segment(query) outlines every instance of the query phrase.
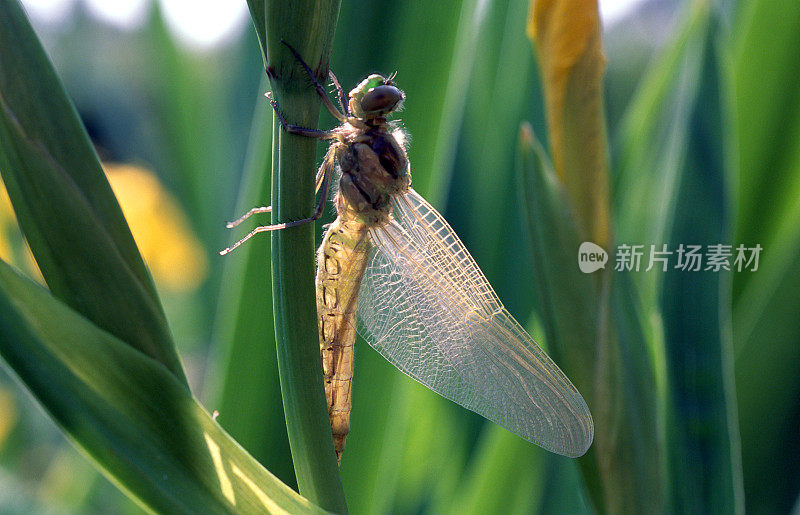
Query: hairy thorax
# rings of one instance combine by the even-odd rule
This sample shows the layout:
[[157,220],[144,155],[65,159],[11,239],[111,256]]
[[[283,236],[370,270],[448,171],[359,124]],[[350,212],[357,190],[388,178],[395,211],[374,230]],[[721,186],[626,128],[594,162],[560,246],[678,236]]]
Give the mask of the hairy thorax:
[[344,220],[358,221],[369,227],[386,223],[390,220],[392,196],[407,192],[411,182],[408,158],[405,150],[403,133],[398,128],[390,132],[391,126],[385,122],[372,125],[361,123],[354,125],[347,123],[341,129],[342,138],[336,151],[341,175],[335,201],[337,212]]

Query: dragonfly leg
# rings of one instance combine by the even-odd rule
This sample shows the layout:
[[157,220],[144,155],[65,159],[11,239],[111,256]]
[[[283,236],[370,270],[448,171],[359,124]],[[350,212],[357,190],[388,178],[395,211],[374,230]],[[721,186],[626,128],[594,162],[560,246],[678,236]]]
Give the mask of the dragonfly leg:
[[[226,255],[241,245],[253,236],[261,232],[273,231],[303,225],[315,221],[321,217],[327,198],[329,187],[335,166],[334,165],[334,152],[330,150],[317,174],[317,188],[320,192],[320,196],[314,213],[311,217],[299,220],[263,226],[259,226],[255,228],[243,238],[239,240],[231,246],[219,252],[220,255]],[[234,222],[234,226],[253,214],[263,212],[271,212],[271,206],[251,209],[245,216]]]
[[[226,224],[226,228],[232,229],[237,226],[254,214],[263,213],[268,213],[272,211],[272,206],[266,206],[262,207],[255,207],[249,210],[246,214],[235,220]],[[318,171],[315,180],[315,194],[319,191],[325,176],[324,172],[325,168],[321,166]]]
[[272,206],[265,206],[263,207],[255,207],[251,209],[244,215],[234,221],[226,223],[226,228],[230,229],[236,227],[247,219],[254,214],[261,213],[268,213],[272,211]]
[[329,76],[337,91],[339,104],[342,112],[347,116],[351,115],[350,114],[348,106],[347,98],[341,85],[337,78],[333,72],[329,70]]
[[335,131],[325,131],[316,129],[312,129],[300,126],[289,124],[284,117],[276,101],[269,92],[265,93],[265,94],[274,110],[279,121],[283,129],[292,134],[323,140],[334,139],[336,135]]
[[347,120],[346,116],[339,111],[330,99],[325,89],[319,81],[314,73],[306,62],[302,58],[299,54],[289,43],[282,39],[281,42],[289,49],[300,64],[301,64],[322,100],[324,105],[335,118],[343,122]]

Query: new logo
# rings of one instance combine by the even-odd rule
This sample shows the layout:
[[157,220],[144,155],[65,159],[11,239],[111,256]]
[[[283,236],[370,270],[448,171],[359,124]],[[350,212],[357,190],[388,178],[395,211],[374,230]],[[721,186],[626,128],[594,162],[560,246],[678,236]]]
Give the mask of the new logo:
[[578,257],[578,263],[580,270],[584,273],[592,273],[599,269],[604,268],[608,260],[608,254],[603,248],[592,242],[582,242],[579,248]]

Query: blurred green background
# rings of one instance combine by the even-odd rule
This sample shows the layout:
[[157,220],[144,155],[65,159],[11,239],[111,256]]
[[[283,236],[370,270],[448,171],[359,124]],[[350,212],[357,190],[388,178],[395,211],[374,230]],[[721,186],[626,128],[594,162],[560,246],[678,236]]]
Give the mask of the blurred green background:
[[[758,271],[724,274],[720,285],[692,287],[648,272],[633,273],[661,405],[657,409],[670,463],[701,463],[704,470],[729,467],[735,492],[741,475],[746,508],[755,513],[796,511],[800,482],[800,250],[800,3],[759,0],[710,2],[648,1],[603,28],[607,65],[605,93],[616,243],[659,244],[695,243],[674,238],[712,227],[720,242],[764,247]],[[132,165],[144,175],[121,185],[133,199],[171,194],[175,208],[138,211],[146,220],[138,232],[121,192],[117,192],[154,276],[193,391],[247,450],[287,484],[296,487],[282,414],[271,317],[268,238],[258,238],[224,259],[216,254],[235,238],[223,226],[251,206],[268,204],[268,179],[259,174],[270,157],[272,114],[262,95],[266,88],[258,43],[248,18],[223,41],[202,47],[182,40],[169,27],[157,5],[144,12],[140,27],[125,30],[97,19],[79,2],[59,21],[33,20],[39,35],[104,161]],[[518,131],[526,120],[542,143],[547,135],[537,63],[525,30],[528,1],[449,1],[342,3],[330,65],[347,91],[368,73],[393,73],[408,97],[400,117],[412,136],[409,154],[415,188],[441,210],[466,244],[511,313],[545,346],[532,282],[537,263],[528,239],[521,196],[516,192],[520,173]],[[341,469],[348,505],[353,513],[486,512],[571,512],[592,510],[580,471],[573,460],[551,455],[418,386],[358,341],[352,427]],[[26,392],[0,366],[0,513],[140,511],[74,449]],[[739,432],[730,436],[732,463],[713,463],[706,447],[692,445],[670,430],[675,419],[697,420],[720,403],[682,393],[698,386],[694,382],[721,380],[735,397],[725,412]],[[686,323],[707,321],[701,294],[717,287],[730,290],[729,320],[716,355],[703,354],[703,342],[680,340]],[[9,211],[2,208],[3,257],[35,276]],[[692,180],[704,181],[719,171],[715,201],[674,193]],[[664,479],[665,496],[705,485]],[[707,361],[731,366],[732,374],[704,377]],[[324,112],[320,127],[334,125]],[[161,185],[148,190],[153,175]]]

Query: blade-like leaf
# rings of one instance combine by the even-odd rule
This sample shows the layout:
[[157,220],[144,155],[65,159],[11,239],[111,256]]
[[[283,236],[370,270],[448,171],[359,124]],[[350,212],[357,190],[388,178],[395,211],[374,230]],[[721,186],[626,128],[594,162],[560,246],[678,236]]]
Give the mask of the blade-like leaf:
[[[661,299],[670,402],[667,423],[667,444],[669,452],[670,509],[680,512],[707,511],[721,513],[741,513],[744,507],[739,440],[733,384],[730,287],[732,278],[729,271],[710,269],[705,263],[702,271],[695,272],[671,268],[664,274]],[[724,153],[723,110],[721,95],[720,66],[715,45],[718,27],[712,16],[707,27],[700,85],[689,125],[687,160],[676,197],[674,224],[669,248],[689,243],[703,245],[706,250],[713,245],[730,242],[731,199]]]
[[215,513],[271,511],[306,512],[321,511],[287,487],[250,457],[195,401],[184,386],[162,365],[104,331],[56,299],[40,286],[22,276],[0,261],[0,354],[61,427],[92,457],[121,488],[152,510],[173,513]]
[[[591,275],[582,273],[577,265],[578,248],[581,244],[577,226],[562,186],[549,162],[541,145],[535,138],[529,125],[524,124],[520,132],[520,190],[534,259],[535,284],[549,351],[565,369],[582,394],[592,397],[593,383],[586,374],[593,369],[594,344],[597,338],[597,289]],[[575,377],[569,374],[569,368],[576,369]]]
[[[435,171],[453,176],[444,178],[450,185],[446,205],[438,206],[468,249],[512,315],[528,314],[532,297],[527,289],[518,289],[520,275],[527,273],[530,267],[527,259],[518,259],[525,254],[525,245],[518,236],[523,227],[516,205],[507,199],[515,184],[515,147],[509,143],[517,137],[519,125],[525,118],[532,100],[529,89],[521,86],[535,77],[529,42],[524,33],[527,1],[517,0],[513,2],[478,2],[471,16],[476,25],[471,36],[477,40],[463,43],[474,45],[476,53],[467,82],[458,86],[467,89],[468,102],[463,106],[457,143],[450,170]],[[434,187],[448,186],[447,182],[436,181]],[[434,196],[445,193],[433,191]],[[511,83],[520,87],[508,87]],[[434,163],[441,166],[449,163]]]
[[602,271],[611,282],[610,291],[597,291],[593,277],[580,271],[576,261],[580,244],[578,230],[561,185],[529,127],[523,126],[521,133],[521,192],[526,209],[532,252],[536,259],[536,289],[540,299],[540,310],[550,352],[585,397],[595,419],[595,441],[588,455],[580,461],[590,494],[596,506],[613,511],[659,509],[661,500],[659,472],[660,460],[656,420],[656,399],[654,383],[636,302],[631,295],[630,283],[610,270]]
[[[698,84],[695,79],[699,73],[703,51],[705,22],[707,10],[697,3],[695,8],[688,10],[680,30],[646,74],[628,108],[615,139],[616,177],[613,194],[616,218],[616,235],[619,241],[630,243],[640,243],[652,238],[653,243],[663,242],[670,230],[676,189],[680,179],[682,158],[685,154],[688,134],[686,127],[697,91]],[[651,306],[651,299],[644,299]]]
[[250,11],[251,19],[252,19],[258,40],[261,47],[262,55],[266,56],[266,39],[265,14],[266,4],[264,0],[247,0],[248,7]]
[[105,330],[164,364],[184,383],[185,377],[152,282],[86,133],[59,80],[17,1],[0,2],[0,48],[6,49],[0,55],[0,170],[18,219],[49,287],[54,294]]
[[243,92],[234,88],[233,83],[247,84],[249,77],[239,77],[234,81],[227,78],[234,70],[225,67],[239,55],[231,55],[232,49],[197,56],[185,50],[169,27],[159,3],[155,3],[151,20],[143,34],[146,41],[145,51],[150,57],[149,69],[141,74],[153,103],[153,131],[158,137],[157,143],[164,172],[171,180],[201,240],[209,246],[220,243],[218,237],[221,221],[227,212],[225,200],[234,199],[231,176],[223,171],[235,169],[239,153],[244,151],[244,145],[240,146],[242,139],[230,126],[237,119],[228,107],[228,99]]
[[[546,452],[532,446],[515,435],[498,426],[492,426],[483,433],[474,457],[468,467],[455,495],[450,498],[451,505],[446,507],[450,513],[530,513],[536,512],[541,503],[544,493]],[[496,479],[502,477],[515,477],[514,481],[497,484]],[[436,509],[433,513],[441,513],[444,509]]]
[[732,63],[734,87],[735,124],[739,132],[736,150],[739,163],[738,208],[736,223],[736,243],[751,247],[760,244],[763,248],[758,270],[735,274],[733,327],[736,377],[742,448],[746,509],[754,513],[785,513],[797,509],[800,475],[798,424],[800,417],[800,374],[797,367],[800,362],[800,325],[797,321],[800,278],[800,156],[800,82],[795,79],[800,72],[800,29],[800,3],[753,0],[743,3],[733,30],[735,40]]
[[[625,243],[666,244],[673,254],[680,245],[729,243],[730,204],[723,147],[724,133],[721,74],[715,43],[720,34],[714,9],[709,3],[695,3],[687,10],[683,28],[644,81],[623,123],[619,137],[621,160],[616,196],[620,214],[619,239]],[[667,507],[680,511],[706,510],[732,512],[742,507],[741,473],[735,412],[731,403],[733,380],[730,359],[730,277],[723,271],[691,271],[668,268],[663,275],[657,270],[637,276],[648,319],[654,321],[652,351],[663,358],[665,394],[665,427],[667,451]]]

